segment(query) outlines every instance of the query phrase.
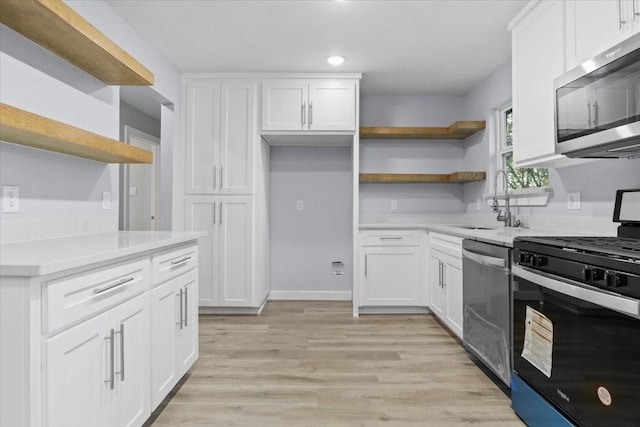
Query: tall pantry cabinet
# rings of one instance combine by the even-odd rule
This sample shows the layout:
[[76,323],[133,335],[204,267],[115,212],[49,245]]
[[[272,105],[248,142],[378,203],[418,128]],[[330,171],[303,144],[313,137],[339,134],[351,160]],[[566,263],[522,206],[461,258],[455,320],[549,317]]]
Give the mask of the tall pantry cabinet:
[[206,231],[208,236],[200,240],[200,291],[199,304],[201,308],[241,307],[256,311],[262,306],[268,294],[268,264],[260,260],[269,254],[268,237],[253,231],[267,223],[268,207],[265,186],[254,181],[268,182],[268,168],[263,167],[269,152],[263,146],[256,127],[258,82],[248,79],[218,79],[206,77],[185,77],[183,85],[185,108],[185,175],[186,227],[188,231]]

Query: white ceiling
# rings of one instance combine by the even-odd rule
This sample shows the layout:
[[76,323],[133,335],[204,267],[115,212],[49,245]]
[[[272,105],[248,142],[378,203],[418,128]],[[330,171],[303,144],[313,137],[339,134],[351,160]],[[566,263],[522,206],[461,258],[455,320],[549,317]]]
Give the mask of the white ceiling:
[[[387,95],[464,94],[510,58],[510,35],[506,28],[508,23],[524,6],[527,0],[370,0],[277,0],[106,0],[136,31],[182,72],[363,72],[361,92],[366,95],[383,94]],[[340,68],[326,64],[326,57],[338,54],[348,59]]]

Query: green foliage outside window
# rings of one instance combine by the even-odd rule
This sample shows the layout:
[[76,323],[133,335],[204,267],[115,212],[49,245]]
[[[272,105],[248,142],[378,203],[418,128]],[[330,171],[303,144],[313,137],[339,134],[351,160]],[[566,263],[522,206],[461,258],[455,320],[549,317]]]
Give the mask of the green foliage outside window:
[[[508,176],[509,189],[519,189],[549,186],[549,174],[547,168],[519,168],[513,165],[513,155],[511,150],[503,155],[503,160]],[[512,147],[512,142],[513,118],[512,109],[508,109],[505,113],[505,135],[504,140],[506,147]]]

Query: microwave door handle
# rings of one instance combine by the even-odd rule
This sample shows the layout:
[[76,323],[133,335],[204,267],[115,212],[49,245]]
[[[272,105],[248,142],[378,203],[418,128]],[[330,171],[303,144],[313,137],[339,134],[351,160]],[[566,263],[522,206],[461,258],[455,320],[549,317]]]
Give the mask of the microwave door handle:
[[515,280],[519,277],[541,287],[606,308],[640,319],[640,301],[620,296],[610,294],[605,291],[597,291],[584,287],[578,282],[567,279],[559,280],[549,275],[529,270],[518,265],[512,267],[512,272]]
[[587,129],[591,128],[592,117],[591,112],[591,104],[589,100],[587,103],[588,117]]
[[598,108],[597,101],[594,101],[593,106],[593,112],[594,110],[593,119],[593,127],[597,127],[598,117]]

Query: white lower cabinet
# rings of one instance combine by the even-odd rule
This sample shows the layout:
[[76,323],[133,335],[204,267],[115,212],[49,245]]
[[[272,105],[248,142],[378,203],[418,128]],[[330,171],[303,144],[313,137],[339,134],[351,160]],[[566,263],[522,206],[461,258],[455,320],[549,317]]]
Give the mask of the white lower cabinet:
[[253,225],[253,198],[249,196],[188,196],[187,201],[187,229],[191,231],[207,231],[207,236],[201,239],[200,274],[200,290],[199,305],[205,307],[253,307],[261,305],[266,295],[261,295],[254,284],[252,271]]
[[368,306],[396,306],[401,305],[416,306],[420,305],[420,249],[416,247],[405,248],[401,247],[379,248],[373,247],[364,249],[363,257],[364,269],[361,305]]
[[150,414],[149,373],[148,367],[149,353],[148,329],[149,325],[149,294],[145,293],[104,313],[78,325],[44,342],[43,373],[44,425],[52,427],[119,426],[141,426]]
[[462,261],[462,238],[434,233],[430,233],[430,241],[428,271],[428,282],[430,297],[430,307],[433,313],[456,335],[461,339],[463,332],[463,300]]
[[195,269],[183,275],[173,279],[151,290],[151,402],[154,407],[158,406],[188,369],[196,360],[198,353],[198,330],[197,326],[198,298],[197,279],[199,270]]
[[[100,246],[84,256],[90,259],[103,256],[105,246],[112,255],[93,265],[74,264],[75,248],[69,256],[64,251],[69,238],[60,243],[63,260],[73,266],[39,276],[2,276],[0,290],[0,426],[51,427],[141,427],[160,402],[198,358],[198,246],[193,233],[186,237],[149,234],[150,243],[139,235],[124,232],[101,236],[106,243],[97,244],[94,235],[77,236],[77,247],[90,247],[90,243]],[[118,250],[112,250],[112,241],[117,242]]]
[[361,232],[361,259],[360,306],[426,306],[426,298],[425,287],[421,286],[422,270],[422,264],[421,231],[412,231],[377,230]]

